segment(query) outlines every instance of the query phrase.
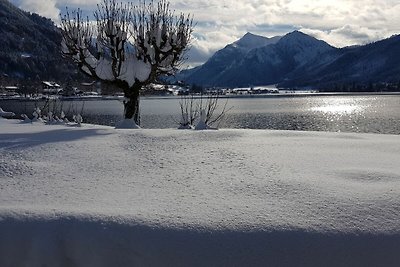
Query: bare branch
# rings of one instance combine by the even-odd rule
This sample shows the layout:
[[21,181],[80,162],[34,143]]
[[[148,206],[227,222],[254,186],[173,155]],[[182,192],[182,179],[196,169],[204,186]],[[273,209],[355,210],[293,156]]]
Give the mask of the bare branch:
[[91,54],[90,50],[93,34],[93,30],[91,26],[88,18],[83,19],[81,10],[73,11],[71,15],[67,9],[66,15],[61,18],[62,38],[62,53],[64,57],[68,57],[72,59],[84,73],[93,77],[97,77],[95,70],[95,66],[97,59]]
[[194,95],[184,95],[186,96],[182,96],[180,101],[179,104],[181,112],[181,118],[180,122],[179,122],[182,128],[189,128],[193,127],[196,119],[198,118],[199,114],[199,110],[196,106],[195,103],[195,99]]
[[206,100],[205,107],[206,114],[205,123],[208,125],[212,125],[216,123],[220,123],[226,115],[228,111],[232,109],[232,107],[231,107],[227,109],[228,99],[229,101],[228,97],[222,107],[222,108],[217,114],[216,112],[219,106],[219,102],[220,96],[218,95],[208,95]]

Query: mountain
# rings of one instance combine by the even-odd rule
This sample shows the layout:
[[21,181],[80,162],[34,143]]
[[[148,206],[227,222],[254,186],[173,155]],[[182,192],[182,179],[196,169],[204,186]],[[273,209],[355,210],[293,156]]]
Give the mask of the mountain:
[[[342,84],[356,83],[365,84],[373,82],[398,82],[400,78],[400,36],[396,36],[369,45],[348,47],[340,49],[333,47],[325,42],[298,31],[294,31],[282,37],[268,39],[273,41],[266,43],[255,41],[264,39],[260,36],[255,37],[247,34],[241,39],[219,51],[208,61],[203,65],[185,72],[186,82],[205,86],[219,86],[236,87],[278,84],[283,87],[313,87],[324,88]],[[253,46],[247,43],[258,44]]]
[[[242,38],[235,42],[216,52],[205,64],[190,71],[186,71],[185,76],[190,78],[184,80],[186,80],[193,84],[211,85],[218,84],[225,70],[239,63],[248,52],[254,49],[272,44],[274,44],[280,40],[280,37],[269,38],[256,35],[247,32]],[[207,77],[207,82],[205,83],[204,77]]]
[[384,82],[395,83],[400,82],[400,35],[395,35],[390,38],[362,46],[342,48],[323,55],[323,57],[313,59],[307,64],[296,70],[288,76],[288,80],[280,85],[287,87],[313,85],[322,88],[331,88],[336,85],[348,84],[352,83],[363,84]]
[[[207,86],[228,86],[233,87],[237,86],[262,85],[280,82],[288,72],[289,73],[298,67],[304,65],[310,57],[314,57],[333,49],[330,45],[298,31],[296,31],[281,37],[268,38],[247,34],[239,40],[219,51],[208,61],[194,72],[190,73],[186,81],[190,83],[196,83]],[[264,39],[264,42],[259,41]]]
[[33,13],[33,14],[23,11],[19,9],[6,0],[0,0],[0,40],[1,44],[0,57],[0,74],[4,73],[13,78],[27,78],[34,79],[63,81],[69,77],[75,77],[79,76],[74,66],[69,62],[63,59],[60,52],[61,35],[59,30],[50,19],[45,18]]
[[219,81],[216,85],[220,86],[225,85],[233,87],[238,85],[239,87],[246,86],[273,84],[282,81],[288,73],[305,64],[309,58],[313,58],[334,48],[324,42],[297,31],[286,35],[279,40],[276,44],[269,45],[253,49],[242,58],[240,62],[224,72]]
[[253,49],[265,46],[270,44],[274,44],[278,42],[280,40],[281,36],[277,36],[275,37],[269,38],[258,35],[253,34],[249,32],[247,32],[242,38],[230,45],[228,45],[236,48],[241,50],[245,52],[247,52]]

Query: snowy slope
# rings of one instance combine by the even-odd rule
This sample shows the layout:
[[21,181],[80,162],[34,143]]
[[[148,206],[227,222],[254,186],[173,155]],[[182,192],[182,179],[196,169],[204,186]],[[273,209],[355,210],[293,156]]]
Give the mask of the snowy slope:
[[81,128],[22,124],[0,118],[0,266],[397,266],[400,261],[398,250],[400,242],[400,147],[397,136],[387,135],[310,132],[240,130],[198,131],[160,130],[116,130],[108,127],[85,125]]
[[400,36],[398,35],[390,38],[363,46],[343,48],[323,55],[308,63],[289,75],[289,80],[281,85],[286,86],[291,86],[295,85],[302,86],[307,86],[311,84],[317,85],[321,87],[332,87],[339,84],[363,83],[380,82],[384,81],[396,83],[400,80],[400,68],[398,63],[400,60]]
[[249,51],[256,48],[263,47],[268,45],[277,43],[281,38],[281,36],[277,36],[269,38],[262,36],[256,35],[249,32],[243,36],[243,37],[232,44],[231,45],[242,50]]
[[218,51],[204,64],[186,73],[185,80],[191,84],[214,85],[220,84],[221,80],[221,75],[242,60],[243,57],[251,50],[278,42],[281,37],[279,36],[268,38],[250,33],[246,33],[242,38]]
[[186,72],[183,79],[190,83],[194,83],[198,85],[213,86],[244,87],[261,85],[276,84],[283,88],[310,87],[321,89],[332,89],[339,85],[363,84],[388,82],[397,84],[400,79],[400,68],[398,63],[400,59],[400,36],[396,35],[381,41],[361,46],[348,47],[339,49],[331,46],[325,42],[298,31],[294,31],[282,37],[271,38],[268,44],[263,43],[262,37],[255,37],[250,34],[245,35],[241,40],[227,46],[218,52],[208,61],[194,70]]
[[242,39],[230,45],[219,51],[208,61],[188,76],[187,81],[191,83],[201,84],[210,86],[222,86],[239,87],[257,85],[275,84],[283,81],[292,72],[313,60],[319,58],[326,53],[336,50],[325,42],[317,39],[298,31],[294,31],[282,37],[275,37],[267,40],[261,39],[262,37],[249,34],[245,35]]
[[295,31],[282,37],[277,43],[253,49],[247,53],[244,57],[222,73],[219,77],[219,81],[220,85],[237,86],[247,86],[258,85],[275,84],[281,82],[286,79],[287,75],[297,69],[306,64],[313,59],[318,58],[325,53],[334,50],[329,44],[297,31]]
[[297,64],[297,66],[301,66],[305,64],[311,60],[327,52],[335,50],[334,48],[325,42],[305,34],[299,31],[294,31],[284,36],[277,44],[280,50],[292,57]]

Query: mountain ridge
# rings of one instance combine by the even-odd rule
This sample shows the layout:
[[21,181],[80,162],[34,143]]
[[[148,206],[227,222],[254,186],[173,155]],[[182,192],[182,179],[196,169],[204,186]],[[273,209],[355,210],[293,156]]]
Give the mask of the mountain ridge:
[[[270,42],[240,53],[236,51],[230,51],[232,44],[226,46],[222,49],[216,52],[213,57],[191,74],[190,74],[186,82],[200,84],[206,86],[222,86],[237,87],[275,83],[283,79],[286,74],[291,72],[297,67],[303,64],[302,57],[314,57],[317,53],[321,53],[334,48],[328,44],[297,31],[296,31],[280,37],[267,38]],[[233,44],[236,44],[245,38],[250,42],[248,39],[260,37],[247,34]],[[229,54],[227,61],[220,55]],[[316,48],[311,50],[307,50],[310,46]],[[207,77],[206,82],[202,77]],[[218,69],[216,66],[218,61]]]
[[[320,64],[311,63],[295,72],[290,74],[288,81],[281,83],[282,86],[306,86],[309,84],[319,84],[323,87],[332,87],[338,84],[355,83],[362,84],[384,82],[397,83],[400,79],[400,68],[398,63],[400,59],[400,35],[394,35],[392,37],[361,46],[355,47],[347,47],[334,51],[336,57],[331,54],[323,55],[332,57],[330,61]],[[300,73],[304,75],[300,78]]]
[[239,47],[243,49],[249,50],[278,42],[280,40],[281,36],[277,36],[273,37],[270,38],[248,32],[243,36],[243,37],[231,44],[231,45]]
[[[236,87],[275,84],[284,87],[299,88],[306,87],[323,88],[330,87],[340,84],[358,83],[365,84],[373,82],[398,82],[400,78],[400,67],[395,64],[400,61],[400,37],[396,35],[389,38],[365,45],[337,48],[323,41],[319,40],[300,31],[294,31],[279,37],[276,42],[267,45],[255,47],[245,52],[237,53],[226,61],[219,55],[230,54],[229,48],[244,38],[251,39],[252,35],[248,33],[240,39],[218,51],[204,64],[195,69],[185,71],[184,82],[209,87]],[[219,63],[219,68],[215,68],[215,62]]]

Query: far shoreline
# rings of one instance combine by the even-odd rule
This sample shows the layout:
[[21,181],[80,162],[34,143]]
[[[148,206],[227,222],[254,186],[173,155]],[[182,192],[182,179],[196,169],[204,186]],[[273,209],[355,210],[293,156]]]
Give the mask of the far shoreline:
[[[283,90],[278,93],[258,94],[221,94],[217,96],[222,99],[229,98],[247,99],[256,98],[262,99],[263,98],[287,98],[304,97],[335,96],[400,96],[400,92],[319,92],[311,91],[313,92],[303,91],[295,92],[288,90]],[[122,101],[124,97],[116,97],[107,95],[103,95],[98,97],[87,97],[59,98],[57,97],[53,98],[63,101],[102,101],[117,100]],[[189,95],[144,95],[140,97],[142,100],[151,99],[180,99]],[[15,101],[19,102],[34,101],[45,101],[46,99],[39,98],[41,99],[26,97],[0,97],[0,103],[3,101]],[[205,98],[209,96],[209,94],[200,95],[195,93],[194,98],[206,97]]]
[[[273,98],[296,97],[307,97],[330,96],[400,96],[400,92],[309,92],[304,91],[295,93],[290,92],[270,94],[239,94],[217,95],[221,98]],[[140,98],[145,99],[179,99],[186,96],[185,95],[175,96],[155,96],[145,95]],[[201,95],[195,95],[195,97],[201,97]],[[209,95],[203,95],[203,97],[207,97]]]

